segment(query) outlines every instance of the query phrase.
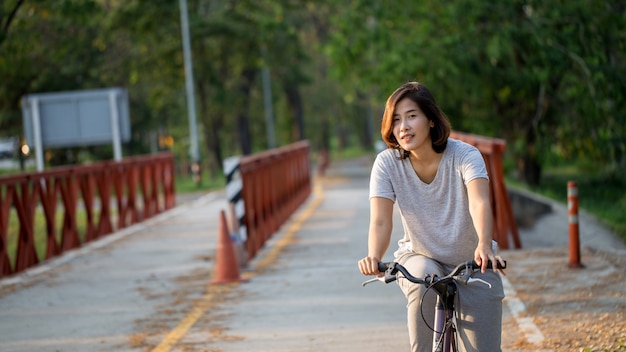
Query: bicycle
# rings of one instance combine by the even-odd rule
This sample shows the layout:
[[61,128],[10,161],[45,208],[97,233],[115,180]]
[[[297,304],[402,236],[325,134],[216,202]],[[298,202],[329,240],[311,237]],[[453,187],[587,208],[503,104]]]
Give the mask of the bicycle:
[[[484,284],[491,288],[491,284],[479,278],[473,278],[473,274],[478,270],[480,270],[480,266],[474,261],[467,261],[458,265],[447,275],[443,277],[439,277],[435,275],[428,274],[422,279],[415,277],[409,273],[407,269],[400,264],[393,262],[382,262],[378,264],[378,270],[386,275],[364,281],[362,286],[378,281],[382,282],[386,284],[395,281],[399,277],[403,277],[414,283],[425,285],[427,288],[426,293],[431,289],[435,290],[437,294],[434,323],[431,328],[433,331],[433,352],[448,352],[457,351],[456,336],[456,320],[454,303],[457,290],[456,284],[460,283],[468,285],[473,284]],[[497,269],[506,269],[506,260],[503,265],[497,262]],[[492,264],[490,261],[487,268],[492,269]]]

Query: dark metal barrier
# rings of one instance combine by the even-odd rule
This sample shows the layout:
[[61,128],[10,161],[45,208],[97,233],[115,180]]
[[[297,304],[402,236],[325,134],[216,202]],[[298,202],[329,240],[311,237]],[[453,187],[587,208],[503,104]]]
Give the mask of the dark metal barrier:
[[244,220],[247,231],[246,247],[249,259],[253,258],[257,252],[271,236],[298,208],[308,197],[311,192],[311,179],[309,161],[309,144],[306,140],[283,147],[269,150],[241,158],[239,166],[243,183],[242,194],[245,204],[245,211]]
[[501,248],[506,249],[510,248],[509,241],[509,234],[516,249],[522,247],[518,231],[504,179],[503,166],[503,156],[506,144],[504,140],[480,136],[453,131],[449,137],[463,141],[476,147],[481,153],[485,161],[490,180],[490,186],[492,202],[492,208],[494,219],[494,238],[499,244]]
[[[100,162],[85,166],[62,167],[42,172],[22,174],[0,178],[0,277],[20,272],[69,250],[146,219],[175,206],[174,173],[174,159],[171,153],[127,158],[120,162]],[[36,238],[45,237],[45,249],[36,249]],[[36,233],[36,228],[45,228],[45,234]]]

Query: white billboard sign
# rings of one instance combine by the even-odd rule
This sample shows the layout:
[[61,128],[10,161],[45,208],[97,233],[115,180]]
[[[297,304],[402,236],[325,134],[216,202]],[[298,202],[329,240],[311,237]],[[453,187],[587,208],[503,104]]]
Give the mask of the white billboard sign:
[[97,145],[113,143],[115,160],[121,160],[121,141],[126,142],[130,140],[130,123],[127,91],[120,88],[107,89],[33,94],[22,97],[23,124],[27,143],[35,148],[37,159],[37,170],[43,170],[43,150],[47,147],[63,147]]

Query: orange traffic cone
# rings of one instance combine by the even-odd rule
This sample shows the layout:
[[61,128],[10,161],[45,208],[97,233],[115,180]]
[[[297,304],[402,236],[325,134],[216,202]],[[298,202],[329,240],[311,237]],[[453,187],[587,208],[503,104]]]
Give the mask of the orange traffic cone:
[[215,274],[211,284],[218,284],[247,281],[247,280],[241,278],[239,272],[239,266],[236,257],[232,241],[229,235],[225,213],[224,210],[220,211],[219,228],[219,234],[216,261]]

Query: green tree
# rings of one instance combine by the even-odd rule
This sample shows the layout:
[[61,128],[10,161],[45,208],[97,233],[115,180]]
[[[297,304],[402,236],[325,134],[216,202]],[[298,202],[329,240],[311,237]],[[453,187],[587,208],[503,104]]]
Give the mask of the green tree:
[[512,1],[489,3],[460,0],[443,3],[431,1],[408,4],[404,2],[382,3],[368,0],[354,0],[333,18],[333,34],[326,50],[334,64],[336,76],[347,83],[346,96],[356,95],[358,91],[365,91],[380,102],[399,84],[409,80],[420,80],[431,88],[450,117],[454,128],[475,133],[503,137],[509,142],[521,176],[530,183],[540,182],[542,165],[552,159],[564,159],[572,156],[603,169],[609,166],[616,170],[624,165],[624,42],[624,5],[617,1],[603,1],[600,7],[586,0],[563,2]]
[[14,135],[21,134],[21,120],[20,99],[24,94],[50,91],[74,89],[78,86],[93,87],[98,85],[99,79],[93,68],[98,66],[102,57],[102,52],[94,43],[101,19],[97,4],[92,1],[80,1],[62,0],[51,3],[43,1],[17,2],[6,19],[2,18],[4,27],[3,36],[4,40],[0,41],[0,75],[3,79],[3,83],[0,87],[0,128]]
[[23,4],[24,0],[17,0],[11,3],[6,4],[4,0],[0,2],[0,47],[8,35],[11,25],[21,5]]
[[[409,80],[420,80],[430,87],[457,130],[505,138],[520,175],[530,183],[539,183],[544,164],[569,159],[618,175],[626,163],[625,158],[625,5],[616,0],[603,0],[599,5],[587,0],[537,2],[529,0],[482,3],[468,0],[412,2],[383,2],[371,0],[276,1],[188,0],[189,14],[202,149],[212,175],[217,176],[225,155],[244,154],[267,148],[260,70],[266,66],[271,73],[277,144],[282,145],[307,137],[319,149],[356,145],[369,149],[375,137],[385,97],[398,85]],[[126,148],[133,154],[154,150],[156,135],[174,135],[174,149],[181,160],[186,160],[188,127],[185,104],[184,75],[178,3],[170,1],[35,0],[0,2],[0,74],[4,80],[0,90],[0,126],[4,133],[21,134],[20,98],[27,93],[119,86],[129,89],[133,140]]]

